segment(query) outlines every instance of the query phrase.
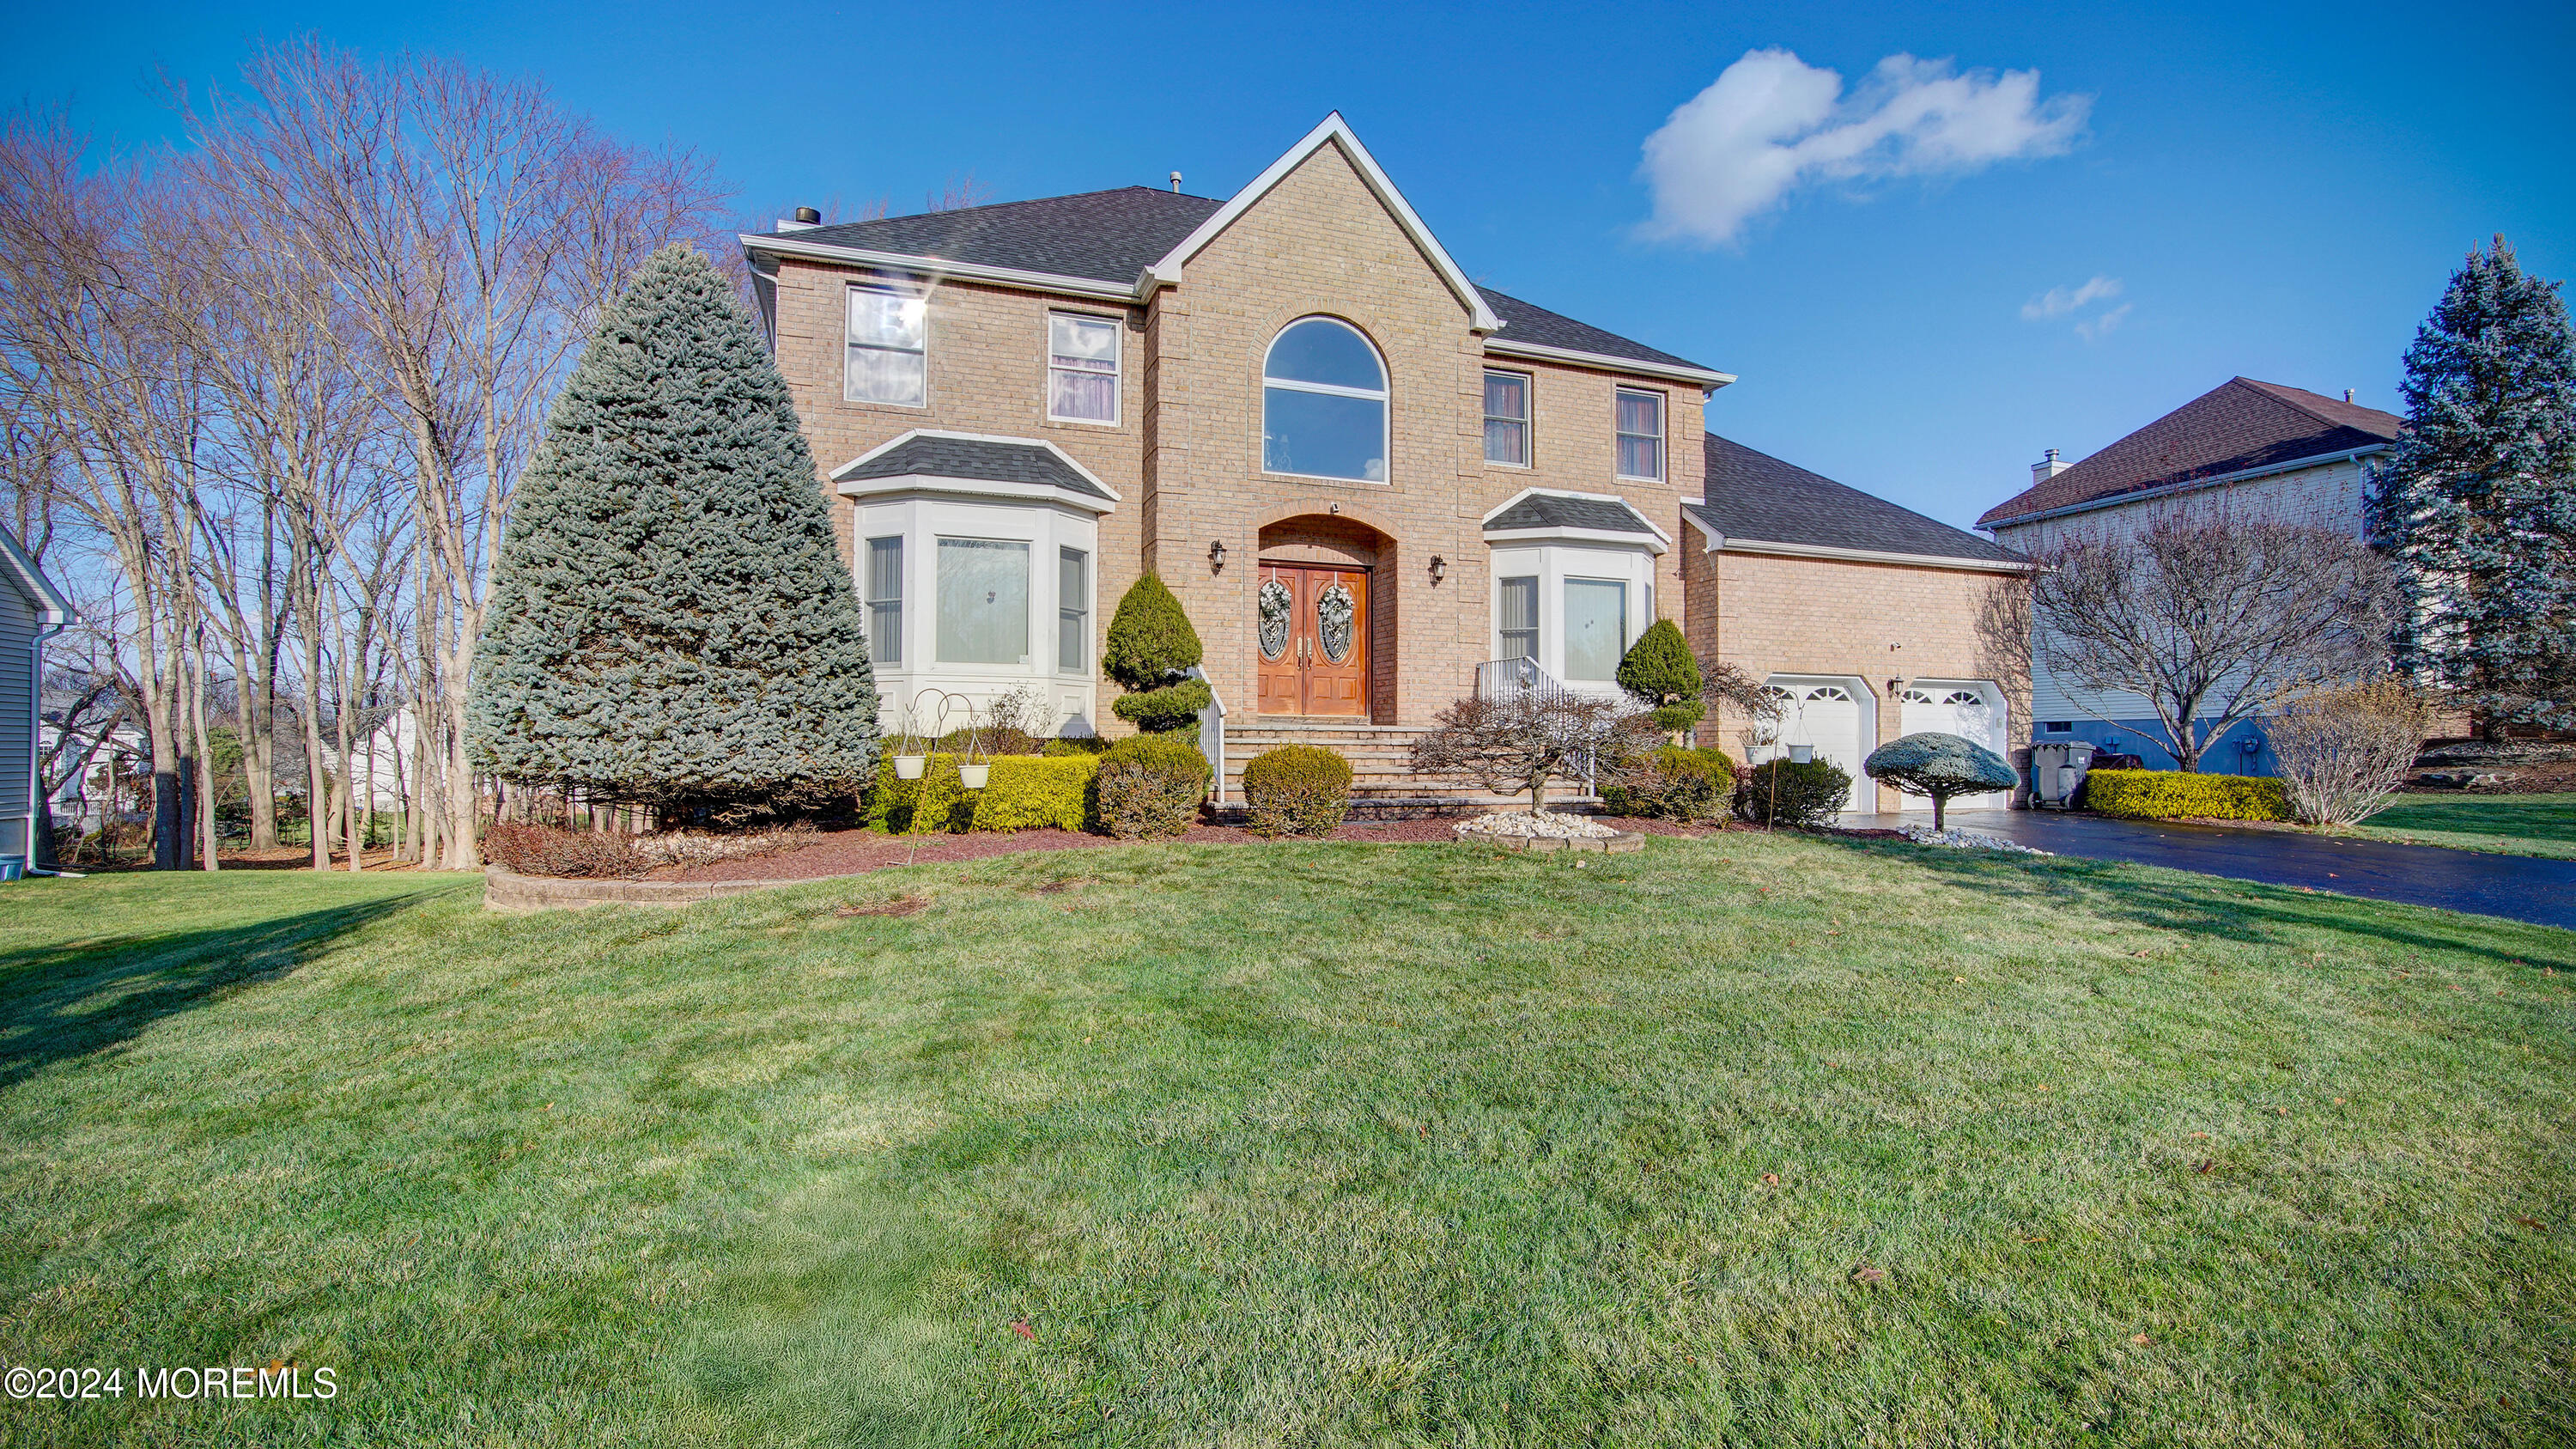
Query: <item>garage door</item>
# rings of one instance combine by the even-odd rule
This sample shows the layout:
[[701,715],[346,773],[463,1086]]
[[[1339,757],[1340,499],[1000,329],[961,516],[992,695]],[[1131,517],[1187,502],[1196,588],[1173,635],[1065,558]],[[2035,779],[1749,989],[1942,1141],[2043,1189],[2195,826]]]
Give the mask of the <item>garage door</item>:
[[[2009,758],[2007,712],[1999,689],[1987,681],[1948,682],[1918,681],[1902,696],[1902,722],[1904,734],[1938,732],[1962,736]],[[2010,791],[1953,797],[1951,809],[2009,808]],[[1904,808],[1930,810],[1930,800],[1904,795]]]
[[1780,727],[1780,745],[1813,745],[1816,757],[1830,762],[1852,778],[1854,785],[1845,809],[1868,810],[1862,795],[1871,786],[1860,768],[1869,748],[1863,724],[1864,703],[1847,684],[1775,677],[1768,686],[1784,705]]

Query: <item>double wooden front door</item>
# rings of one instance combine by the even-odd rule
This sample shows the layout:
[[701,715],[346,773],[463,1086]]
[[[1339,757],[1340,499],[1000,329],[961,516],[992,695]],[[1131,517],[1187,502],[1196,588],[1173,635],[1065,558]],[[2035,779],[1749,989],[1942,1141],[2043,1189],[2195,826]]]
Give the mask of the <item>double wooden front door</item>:
[[1368,571],[1349,566],[1262,563],[1256,601],[1258,708],[1261,714],[1365,718],[1367,714]]

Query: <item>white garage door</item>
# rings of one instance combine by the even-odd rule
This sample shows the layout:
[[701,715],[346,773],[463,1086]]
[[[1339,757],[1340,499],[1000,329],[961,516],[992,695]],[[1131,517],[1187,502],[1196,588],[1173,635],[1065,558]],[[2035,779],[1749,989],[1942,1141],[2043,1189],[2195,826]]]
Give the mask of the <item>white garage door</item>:
[[1830,762],[1852,778],[1853,788],[1845,809],[1868,810],[1873,806],[1863,803],[1864,793],[1873,788],[1860,767],[1871,746],[1864,725],[1865,700],[1848,683],[1774,676],[1767,685],[1784,702],[1780,730],[1780,746],[1813,745],[1816,757]]
[[[2007,712],[2000,690],[1988,681],[1916,681],[1902,696],[1902,721],[1904,734],[1938,732],[1962,736],[2009,758]],[[2011,791],[1953,797],[1951,809],[2008,809]],[[1930,810],[1931,801],[1910,795],[1901,797],[1905,808]]]

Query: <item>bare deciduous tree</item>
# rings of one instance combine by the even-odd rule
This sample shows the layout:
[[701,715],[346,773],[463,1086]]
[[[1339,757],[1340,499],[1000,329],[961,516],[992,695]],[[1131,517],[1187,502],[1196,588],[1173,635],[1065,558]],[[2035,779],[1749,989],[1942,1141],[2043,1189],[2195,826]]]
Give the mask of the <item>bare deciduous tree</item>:
[[2361,539],[2323,527],[2245,516],[2222,509],[2176,510],[2153,517],[2129,532],[2073,529],[2034,550],[2030,599],[2032,658],[2057,679],[2098,695],[2135,695],[2153,716],[2165,747],[2184,771],[2197,771],[2207,745],[2241,722],[2273,711],[2295,696],[2374,673],[2386,657],[2396,601],[2387,566]]
[[1550,780],[1592,774],[1597,782],[1630,779],[1665,736],[1651,716],[1618,699],[1534,689],[1513,691],[1494,698],[1475,696],[1459,699],[1439,712],[1437,728],[1414,743],[1410,768],[1420,774],[1465,777],[1499,794],[1528,793],[1532,814],[1543,810]]
[[2419,686],[2394,675],[2299,696],[2265,721],[2265,730],[2289,791],[2293,812],[2301,822],[2321,828],[2338,828],[2361,823],[2384,808],[2416,758],[2437,714],[2436,702]]

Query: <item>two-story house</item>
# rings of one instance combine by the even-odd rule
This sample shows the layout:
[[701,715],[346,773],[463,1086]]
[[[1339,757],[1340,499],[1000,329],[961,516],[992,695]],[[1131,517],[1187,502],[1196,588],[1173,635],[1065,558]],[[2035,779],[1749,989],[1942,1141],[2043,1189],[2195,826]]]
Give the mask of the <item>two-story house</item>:
[[[2236,377],[2071,465],[2052,449],[2032,469],[2031,485],[1977,520],[2004,546],[2026,553],[2068,533],[2121,534],[2174,510],[2223,510],[2226,515],[2317,525],[2358,536],[2366,530],[2367,493],[2404,427],[2396,415],[2293,387]],[[2139,755],[2151,769],[2175,767],[2147,701],[2132,694],[2089,690],[2055,677],[2041,660],[2032,667],[2032,741],[2082,741],[2106,751]],[[2218,773],[2271,774],[2274,762],[2258,723],[2247,721],[2210,745],[2201,768]]]
[[[1399,793],[1401,749],[1492,660],[1522,660],[1568,688],[1608,691],[1625,649],[1658,616],[1686,620],[1705,657],[1730,657],[1721,615],[1763,616],[1770,594],[1721,607],[1715,552],[1725,506],[1709,498],[1703,405],[1732,376],[1476,284],[1449,254],[1337,114],[1226,200],[1138,187],[827,226],[811,215],[741,239],[774,351],[809,433],[864,605],[889,729],[929,690],[987,701],[1022,685],[1042,689],[1060,730],[1116,732],[1098,658],[1108,613],[1139,574],[1154,570],[1181,600],[1200,635],[1230,741],[1245,751],[1288,737],[1327,743],[1353,756],[1364,790]],[[1835,674],[1872,699],[1907,663],[1873,659]],[[1989,567],[2004,555],[1982,540],[1947,529],[1935,553]],[[1883,600],[1863,592],[1823,627],[1853,623],[1883,657],[1884,621],[1850,618]],[[1686,597],[1685,557],[1704,557],[1704,600]],[[1737,542],[1802,536],[1794,524],[1729,533]],[[1863,548],[1839,562],[1868,570],[1902,555]],[[1765,654],[1746,668],[1797,667]]]

